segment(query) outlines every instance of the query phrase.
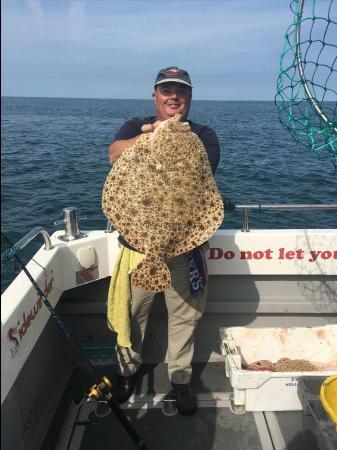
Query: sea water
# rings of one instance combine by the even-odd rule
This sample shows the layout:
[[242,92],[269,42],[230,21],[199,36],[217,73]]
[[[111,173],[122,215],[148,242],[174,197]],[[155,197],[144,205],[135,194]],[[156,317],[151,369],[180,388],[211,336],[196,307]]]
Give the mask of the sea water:
[[[109,171],[108,148],[120,126],[130,118],[155,114],[152,100],[34,98],[2,97],[2,223],[1,228],[14,242],[36,226],[44,226],[51,235],[58,228],[53,225],[54,221],[62,218],[62,208],[70,206],[78,206],[80,215],[86,215],[87,219],[79,224],[82,230],[105,229],[107,221],[101,209],[101,193],[105,179]],[[221,158],[216,175],[216,180],[222,196],[237,204],[252,204],[263,203],[292,204],[313,203],[318,204],[337,203],[337,173],[334,168],[332,158],[321,159],[305,147],[295,142],[279,122],[274,102],[246,101],[201,101],[193,100],[189,119],[212,127],[216,132],[220,142]],[[251,211],[250,216],[250,228],[337,228],[337,211]],[[242,211],[226,212],[221,228],[242,229]],[[43,242],[38,238],[24,250],[24,256],[29,259]],[[13,276],[12,269],[8,267],[3,270],[2,290]]]

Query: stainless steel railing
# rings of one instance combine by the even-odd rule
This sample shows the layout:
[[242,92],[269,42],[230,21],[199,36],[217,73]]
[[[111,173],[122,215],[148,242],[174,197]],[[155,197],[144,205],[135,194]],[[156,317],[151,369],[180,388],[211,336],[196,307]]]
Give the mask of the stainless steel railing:
[[[243,210],[243,223],[242,232],[249,232],[249,210],[256,210],[260,211],[265,210],[291,210],[295,211],[302,210],[337,210],[337,204],[260,204],[262,203],[254,204],[235,204],[228,200],[224,200],[224,205],[225,211],[230,211]],[[106,233],[110,233],[114,231],[113,225],[109,222],[107,222]],[[337,218],[336,220],[336,228],[337,226]]]
[[[257,211],[266,210],[288,210],[293,211],[308,210],[337,210],[337,204],[264,204],[258,203],[260,204],[251,204],[235,205],[235,210],[243,210],[243,225],[242,232],[249,232],[249,211],[252,210],[259,210]],[[337,225],[337,219],[336,221],[336,227]]]
[[4,264],[9,261],[22,249],[31,242],[34,238],[40,234],[43,236],[44,241],[45,245],[44,249],[49,251],[52,247],[51,240],[49,235],[45,228],[40,226],[35,227],[18,241],[13,246],[1,253],[1,264]]
[[45,246],[45,250],[50,250],[52,247],[51,240],[49,235],[46,229],[40,226],[36,226],[38,227],[35,227],[18,241],[15,243],[15,247],[18,251],[22,249],[28,244],[37,236],[40,234],[42,235],[44,240]]

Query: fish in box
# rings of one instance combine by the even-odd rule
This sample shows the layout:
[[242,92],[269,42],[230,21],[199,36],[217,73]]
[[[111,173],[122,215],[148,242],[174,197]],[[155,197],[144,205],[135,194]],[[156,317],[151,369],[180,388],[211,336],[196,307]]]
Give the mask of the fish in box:
[[226,374],[230,379],[233,390],[233,405],[244,407],[248,411],[269,411],[298,410],[302,409],[297,390],[299,378],[303,376],[329,376],[337,373],[337,325],[327,325],[319,327],[265,328],[232,327],[232,328],[220,328],[222,354],[226,355]]

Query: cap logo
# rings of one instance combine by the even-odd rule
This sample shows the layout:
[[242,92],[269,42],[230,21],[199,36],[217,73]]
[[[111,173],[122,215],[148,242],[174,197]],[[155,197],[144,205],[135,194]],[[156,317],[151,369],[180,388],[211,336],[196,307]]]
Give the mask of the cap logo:
[[178,69],[171,69],[167,71],[164,74],[169,77],[170,76],[183,77],[185,74],[185,72]]

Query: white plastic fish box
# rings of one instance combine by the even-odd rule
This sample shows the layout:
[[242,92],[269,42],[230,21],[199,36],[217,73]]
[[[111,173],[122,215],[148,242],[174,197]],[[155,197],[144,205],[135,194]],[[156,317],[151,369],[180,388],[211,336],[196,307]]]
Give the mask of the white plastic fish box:
[[[233,389],[231,404],[234,412],[255,411],[270,411],[303,410],[298,393],[298,382],[301,377],[323,376],[327,377],[337,373],[337,325],[327,325],[322,327],[266,328],[252,328],[242,327],[220,328],[221,348],[222,354],[226,356],[226,376],[230,378],[230,382]],[[305,360],[317,367],[317,371],[282,372],[246,370],[244,369],[247,365],[260,360],[268,360],[275,364],[280,358],[299,359]]]

